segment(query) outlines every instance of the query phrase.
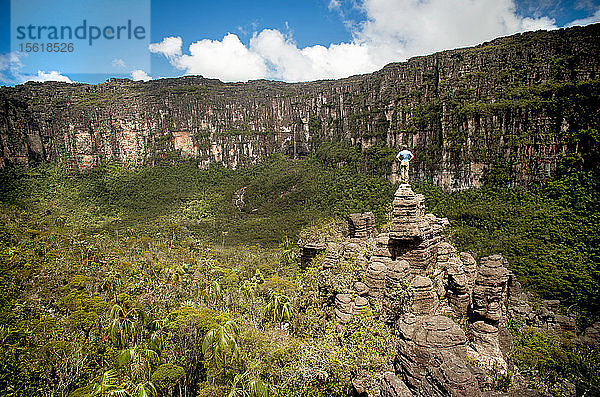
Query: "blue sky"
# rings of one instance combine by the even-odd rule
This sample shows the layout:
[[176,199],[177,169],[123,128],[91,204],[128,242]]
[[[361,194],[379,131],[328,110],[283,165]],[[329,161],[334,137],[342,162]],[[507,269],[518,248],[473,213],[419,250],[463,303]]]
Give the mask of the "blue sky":
[[[545,0],[287,0],[252,1],[130,0],[117,2],[131,6],[115,13],[115,18],[140,20],[144,7],[151,11],[147,40],[128,44],[138,47],[102,47],[99,40],[91,52],[80,52],[73,61],[32,54],[25,56],[11,48],[11,35],[15,37],[15,26],[11,26],[10,0],[0,0],[0,84],[12,85],[31,80],[55,80],[97,83],[112,77],[126,77],[144,80],[195,74],[227,81],[244,81],[261,78],[288,81],[305,81],[326,78],[338,78],[379,69],[389,62],[406,60],[412,56],[429,54],[441,50],[473,45],[498,37],[528,30],[549,29],[600,22],[600,0],[549,1]],[[79,20],[74,7],[62,6],[41,14],[52,21],[76,24]],[[89,4],[90,9],[113,10],[117,0],[80,0],[78,4]],[[108,12],[104,21],[113,16]]]

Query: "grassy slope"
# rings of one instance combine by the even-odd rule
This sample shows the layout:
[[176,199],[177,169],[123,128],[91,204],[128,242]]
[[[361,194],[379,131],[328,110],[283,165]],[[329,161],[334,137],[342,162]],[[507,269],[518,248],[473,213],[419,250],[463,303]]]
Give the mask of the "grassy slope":
[[[125,170],[105,165],[86,174],[67,178],[59,166],[45,165],[28,171],[14,170],[3,174],[3,201],[17,203],[34,212],[54,220],[62,220],[70,226],[96,232],[106,231],[115,232],[131,229],[137,233],[150,234],[170,230],[179,233],[190,233],[209,241],[221,243],[224,231],[226,244],[260,244],[275,245],[285,236],[297,236],[299,229],[309,223],[328,216],[343,216],[353,212],[374,211],[380,221],[385,218],[386,208],[393,195],[393,186],[383,178],[356,173],[349,170],[324,167],[312,161],[290,161],[280,157],[275,157],[251,168],[234,171],[216,166],[204,171],[192,165],[183,165]],[[246,185],[245,206],[240,212],[231,205],[233,192]]]
[[[177,353],[190,341],[176,339],[183,331],[178,313],[191,302],[202,302],[194,315],[194,331],[202,335],[209,325],[234,317],[245,327],[240,336],[244,357],[215,383],[222,389],[206,393],[222,394],[235,373],[250,371],[253,376],[296,390],[299,386],[287,383],[317,354],[327,358],[323,363],[340,383],[305,385],[316,395],[344,394],[354,363],[334,364],[350,354],[362,360],[374,360],[362,350],[370,334],[360,336],[360,343],[337,344],[340,339],[325,322],[313,274],[299,274],[297,268],[282,260],[286,247],[274,248],[285,236],[296,237],[301,228],[322,218],[371,209],[383,223],[394,189],[384,178],[357,173],[348,167],[331,168],[312,160],[292,161],[277,157],[248,169],[232,170],[216,167],[204,171],[188,165],[123,170],[107,166],[70,178],[56,165],[45,165],[31,170],[7,169],[0,172],[2,211],[0,256],[2,260],[2,309],[0,325],[11,331],[0,335],[6,343],[1,351],[5,365],[0,372],[0,384],[5,381],[55,390],[83,386],[110,365],[115,350],[103,350],[106,343],[103,327],[109,305],[118,302],[123,292],[152,316],[166,320],[168,344],[160,360],[182,366],[190,374],[196,364],[201,377],[185,380],[189,385],[205,380],[210,367]],[[480,256],[502,251],[509,259],[514,270],[526,285],[546,297],[558,297],[580,308],[590,322],[598,312],[599,259],[598,248],[599,185],[596,170],[570,174],[540,189],[483,188],[450,194],[424,183],[415,183],[415,189],[426,195],[430,212],[451,219],[451,237],[461,250],[473,250]],[[543,342],[549,350],[529,365],[540,373],[549,373],[557,379],[567,378],[585,388],[596,381],[584,357],[553,342]],[[271,291],[280,291],[293,297],[300,310],[293,338],[287,339],[261,321]],[[77,346],[83,346],[91,355],[79,376],[72,375],[50,358],[52,354],[67,354],[65,360],[77,363]],[[213,306],[202,297],[211,280],[218,280],[224,291],[224,305]],[[245,211],[239,212],[231,206],[231,195],[242,186],[247,186]],[[251,299],[240,293],[257,278],[257,268],[264,279]],[[523,351],[541,344],[537,336],[519,338]],[[366,319],[366,328],[380,327],[377,321]],[[376,338],[369,341],[375,345],[386,342]],[[379,369],[391,363],[378,362]],[[300,358],[292,352],[302,351]]]
[[[343,216],[353,212],[374,211],[380,226],[385,220],[395,187],[382,177],[358,173],[349,167],[333,168],[311,159],[295,161],[275,157],[249,169],[231,170],[220,167],[200,170],[193,165],[169,166],[128,170],[105,166],[75,177],[66,177],[59,166],[46,165],[27,171],[20,170],[2,171],[3,201],[18,204],[45,221],[93,233],[131,234],[152,236],[166,234],[172,237],[190,235],[207,242],[231,245],[242,244],[275,246],[286,236],[296,238],[301,228],[326,217]],[[422,182],[415,182],[415,189],[427,196],[428,211],[451,220],[450,236],[460,250],[473,250],[479,257],[500,252],[508,258],[514,271],[524,284],[544,297],[562,299],[566,305],[576,304],[588,316],[600,313],[600,233],[596,230],[600,220],[600,188],[596,170],[572,173],[535,190],[495,187],[448,193]],[[242,186],[247,186],[244,209],[240,212],[231,205],[232,194]]]

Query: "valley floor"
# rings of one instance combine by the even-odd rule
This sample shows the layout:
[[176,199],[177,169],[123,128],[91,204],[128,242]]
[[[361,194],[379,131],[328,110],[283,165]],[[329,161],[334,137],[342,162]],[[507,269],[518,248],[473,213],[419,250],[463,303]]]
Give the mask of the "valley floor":
[[[345,233],[344,217],[354,212],[374,212],[379,229],[386,225],[394,188],[383,176],[360,173],[348,167],[332,168],[312,159],[294,161],[277,157],[253,167],[236,171],[217,167],[202,171],[189,164],[129,170],[103,166],[81,175],[67,176],[60,166],[47,164],[27,170],[6,168],[1,171],[0,222],[0,389],[5,396],[57,395],[62,396],[104,395],[126,389],[131,394],[195,396],[231,395],[347,396],[355,379],[373,379],[363,388],[374,391],[377,374],[393,370],[397,334],[380,320],[378,311],[367,311],[342,329],[336,326],[330,302],[321,301],[319,290],[324,282],[314,266],[302,271],[296,261],[298,239]],[[580,172],[558,178],[555,182],[535,189],[490,187],[449,194],[424,182],[414,181],[413,188],[426,196],[428,211],[451,220],[448,236],[461,251],[471,251],[479,257],[502,252],[523,285],[541,298],[560,298],[563,311],[578,315],[580,330],[598,320],[600,296],[599,190],[597,174]],[[512,328],[515,344],[514,362],[533,386],[557,396],[567,390],[599,394],[600,350],[574,343],[571,335],[557,336],[517,324]],[[510,388],[511,377],[498,376],[491,387],[501,390]],[[242,206],[232,204],[233,195],[245,186]]]

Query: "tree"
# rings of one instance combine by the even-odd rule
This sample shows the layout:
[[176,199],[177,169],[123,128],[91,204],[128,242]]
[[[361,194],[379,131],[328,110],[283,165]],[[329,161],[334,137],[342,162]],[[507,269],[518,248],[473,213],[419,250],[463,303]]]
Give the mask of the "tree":
[[208,362],[216,369],[218,374],[223,373],[227,366],[233,363],[239,356],[240,351],[237,340],[239,329],[235,321],[231,320],[215,327],[208,332],[203,339],[202,352]]
[[223,297],[223,292],[221,286],[218,281],[214,280],[208,283],[201,293],[202,298],[205,304],[209,307],[215,306]]
[[127,380],[119,384],[117,371],[112,370],[106,371],[92,389],[92,395],[99,396],[120,395],[138,397],[156,397],[157,391],[150,379],[153,368],[160,364],[160,356],[162,348],[162,340],[159,322],[151,320],[144,311],[138,308],[132,308],[126,309],[126,305],[114,304],[110,311],[108,327],[108,338],[116,348],[120,349],[117,358],[116,363],[120,368],[124,368]]
[[270,397],[273,393],[273,386],[259,379],[254,379],[248,380],[248,372],[241,374],[237,374],[234,379],[227,397]]
[[97,380],[93,385],[88,396],[93,397],[118,396],[128,396],[127,390],[120,386],[117,372],[111,369],[103,373]]
[[274,292],[271,294],[271,298],[265,310],[266,317],[271,318],[273,322],[280,323],[289,321],[293,318],[294,314],[294,310],[291,299],[284,295]]

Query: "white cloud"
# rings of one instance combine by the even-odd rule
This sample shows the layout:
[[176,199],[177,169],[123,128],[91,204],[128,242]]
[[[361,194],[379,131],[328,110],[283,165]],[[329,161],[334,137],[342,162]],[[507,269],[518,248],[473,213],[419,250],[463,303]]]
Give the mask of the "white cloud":
[[169,58],[173,58],[181,55],[182,40],[181,37],[166,37],[159,43],[151,43],[149,46],[149,50],[154,53],[158,53],[163,55]]
[[145,71],[141,70],[134,70],[131,72],[131,76],[134,81],[147,81],[152,80],[152,76],[151,78]]
[[21,62],[18,54],[14,52],[4,54],[0,54],[0,84],[16,84],[21,82],[19,78],[20,72],[23,66]]
[[71,79],[57,71],[49,71],[49,72],[38,70],[36,74],[26,74],[22,73],[23,65],[21,59],[25,54],[14,52],[10,52],[12,53],[0,54],[0,84],[12,85],[24,83],[28,81],[35,81],[39,82],[50,81],[57,81],[69,83],[74,83]]
[[[250,79],[268,78],[292,82],[345,77],[355,74],[372,72],[391,62],[403,61],[413,56],[430,54],[437,51],[474,45],[502,36],[532,30],[557,28],[555,20],[545,16],[535,17],[524,17],[517,14],[514,0],[362,0],[356,2],[367,18],[360,24],[349,23],[353,39],[349,42],[324,46],[318,45],[299,48],[290,35],[274,29],[266,29],[254,33],[248,45],[243,44],[235,34],[229,33],[220,40],[201,40],[190,44],[187,54],[182,52],[182,39],[178,37],[166,37],[161,42],[150,44],[150,51],[166,56],[173,66],[189,74],[197,74],[226,81],[246,81]],[[600,10],[592,17],[573,22],[572,24],[587,24],[600,20]],[[341,0],[328,0],[329,10],[341,12]]]
[[239,39],[237,35],[229,33],[221,41],[215,40],[203,40],[193,43],[189,47],[189,55],[185,54],[172,59],[172,64],[179,69],[184,70],[186,74],[200,74],[208,78],[216,78],[226,81],[246,81],[252,79],[258,79],[267,77],[267,70],[265,60],[259,55],[249,50]]
[[600,8],[598,8],[592,16],[586,18],[575,20],[566,25],[568,26],[566,27],[579,26],[583,26],[591,24],[600,22]]
[[514,1],[510,0],[437,0],[422,1],[416,0],[364,0],[362,5],[368,19],[360,25],[359,30],[355,32],[355,41],[370,46],[372,60],[379,65],[394,61],[404,60],[412,56],[427,54],[442,50],[473,45],[498,37],[528,30],[541,28],[550,29],[556,28],[554,21],[547,18],[522,18],[516,14]]
[[250,50],[264,58],[269,66],[269,77],[289,81],[304,81],[309,80],[346,77],[350,75],[372,71],[376,66],[369,60],[368,47],[353,43],[332,44],[328,47],[318,45],[299,49],[293,41],[277,30],[264,29],[260,34],[254,36],[250,41]]
[[126,65],[123,59],[117,58],[119,59],[113,59],[112,64],[113,67],[121,68],[125,68]]
[[64,75],[60,74],[60,72],[56,71],[45,72],[38,69],[37,75],[33,76],[23,76],[27,79],[24,81],[35,81],[39,82],[50,81],[56,81],[69,83],[73,83],[70,78]]

